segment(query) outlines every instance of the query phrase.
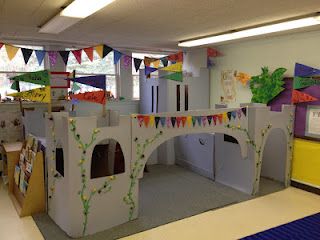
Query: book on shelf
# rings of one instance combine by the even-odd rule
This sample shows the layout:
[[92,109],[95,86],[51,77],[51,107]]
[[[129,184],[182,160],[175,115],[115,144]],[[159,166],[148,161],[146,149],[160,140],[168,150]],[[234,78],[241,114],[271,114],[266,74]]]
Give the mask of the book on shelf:
[[17,165],[16,164],[15,169],[14,176],[15,184],[19,186],[20,172],[20,167]]

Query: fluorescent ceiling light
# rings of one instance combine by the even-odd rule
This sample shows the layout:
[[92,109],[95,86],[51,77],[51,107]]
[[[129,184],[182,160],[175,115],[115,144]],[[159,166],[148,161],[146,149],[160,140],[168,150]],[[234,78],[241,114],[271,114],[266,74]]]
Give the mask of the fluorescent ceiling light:
[[70,17],[75,18],[85,18],[103,8],[113,2],[115,0],[75,0],[63,10],[61,11],[60,16]]
[[114,1],[115,0],[75,0],[57,15],[51,19],[45,24],[40,28],[39,32],[44,33],[58,34],[73,25],[80,21],[81,19],[85,18],[101,9]]
[[278,32],[283,31],[296,29],[320,24],[320,16],[315,16],[313,17],[308,17],[295,20],[287,21],[279,23],[272,24],[264,26],[251,28],[230,33],[207,37],[191,40],[180,42],[177,46],[184,47],[192,47],[204,45],[209,44],[218,43],[233,40],[250,37],[261,35]]

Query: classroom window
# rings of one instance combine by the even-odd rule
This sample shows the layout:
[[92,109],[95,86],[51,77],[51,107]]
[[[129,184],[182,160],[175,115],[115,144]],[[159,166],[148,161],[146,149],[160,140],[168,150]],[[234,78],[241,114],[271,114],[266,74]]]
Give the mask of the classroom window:
[[[19,50],[14,58],[10,61],[8,58],[5,47],[4,45],[0,50],[0,93],[2,98],[5,98],[9,94],[17,91],[11,89],[12,82],[9,78],[28,72],[32,72],[37,71],[44,70],[44,62],[39,67],[38,61],[34,52],[31,56],[27,64],[25,64],[21,50]],[[24,91],[39,87],[39,85],[34,84],[30,83],[22,82],[20,84],[20,91]],[[19,45],[18,47],[22,47],[27,48],[40,50],[44,48],[38,46],[23,46]]]

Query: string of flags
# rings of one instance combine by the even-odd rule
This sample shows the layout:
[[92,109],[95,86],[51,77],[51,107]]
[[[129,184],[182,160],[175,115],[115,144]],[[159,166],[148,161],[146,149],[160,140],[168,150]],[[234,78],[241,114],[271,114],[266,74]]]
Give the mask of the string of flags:
[[0,42],[0,49],[4,46],[6,50],[8,58],[11,61],[16,55],[19,50],[21,50],[24,60],[25,64],[28,64],[30,58],[34,51],[39,64],[41,65],[46,55],[48,56],[51,67],[55,65],[59,56],[60,56],[66,66],[71,52],[78,63],[81,64],[83,52],[85,53],[88,58],[92,63],[95,50],[101,59],[102,59],[108,55],[112,50],[114,54],[114,64],[116,64],[122,59],[125,66],[131,66],[133,59],[135,70],[138,71],[143,61],[145,66],[159,68],[160,63],[162,63],[163,67],[167,67],[170,61],[173,65],[177,62],[183,62],[183,52],[180,52],[163,57],[159,59],[146,57],[143,59],[135,58],[125,54],[109,46],[102,44],[95,46],[79,49],[71,50],[51,51],[30,49],[28,48],[18,47],[8,44]]
[[152,115],[140,115],[134,116],[137,120],[139,127],[153,127],[157,128],[160,126],[163,128],[182,128],[186,127],[204,126],[202,127],[209,126],[213,126],[225,123],[227,123],[232,120],[235,120],[236,118],[241,119],[242,115],[246,117],[247,113],[247,108],[241,108],[236,110],[225,112],[217,114],[202,116],[187,116],[167,117],[163,117]]
[[301,90],[299,89],[309,88],[307,87],[316,86],[320,86],[320,79],[316,79],[312,77],[319,75],[320,75],[320,69],[318,69],[311,67],[298,63],[295,64],[294,76],[292,94],[291,102],[295,104],[299,103],[316,101],[319,100],[319,99],[307,93],[299,91]]

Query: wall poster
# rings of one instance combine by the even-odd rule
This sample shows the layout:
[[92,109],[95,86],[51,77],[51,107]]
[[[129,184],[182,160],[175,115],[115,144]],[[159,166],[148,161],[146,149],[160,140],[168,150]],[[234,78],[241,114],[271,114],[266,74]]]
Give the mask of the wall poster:
[[320,106],[309,105],[307,108],[306,128],[306,130],[305,135],[310,137],[319,138],[320,138]]
[[223,91],[224,95],[222,96],[221,97],[221,103],[228,103],[235,102],[236,100],[236,71],[230,70],[225,70],[221,72],[221,84]]

